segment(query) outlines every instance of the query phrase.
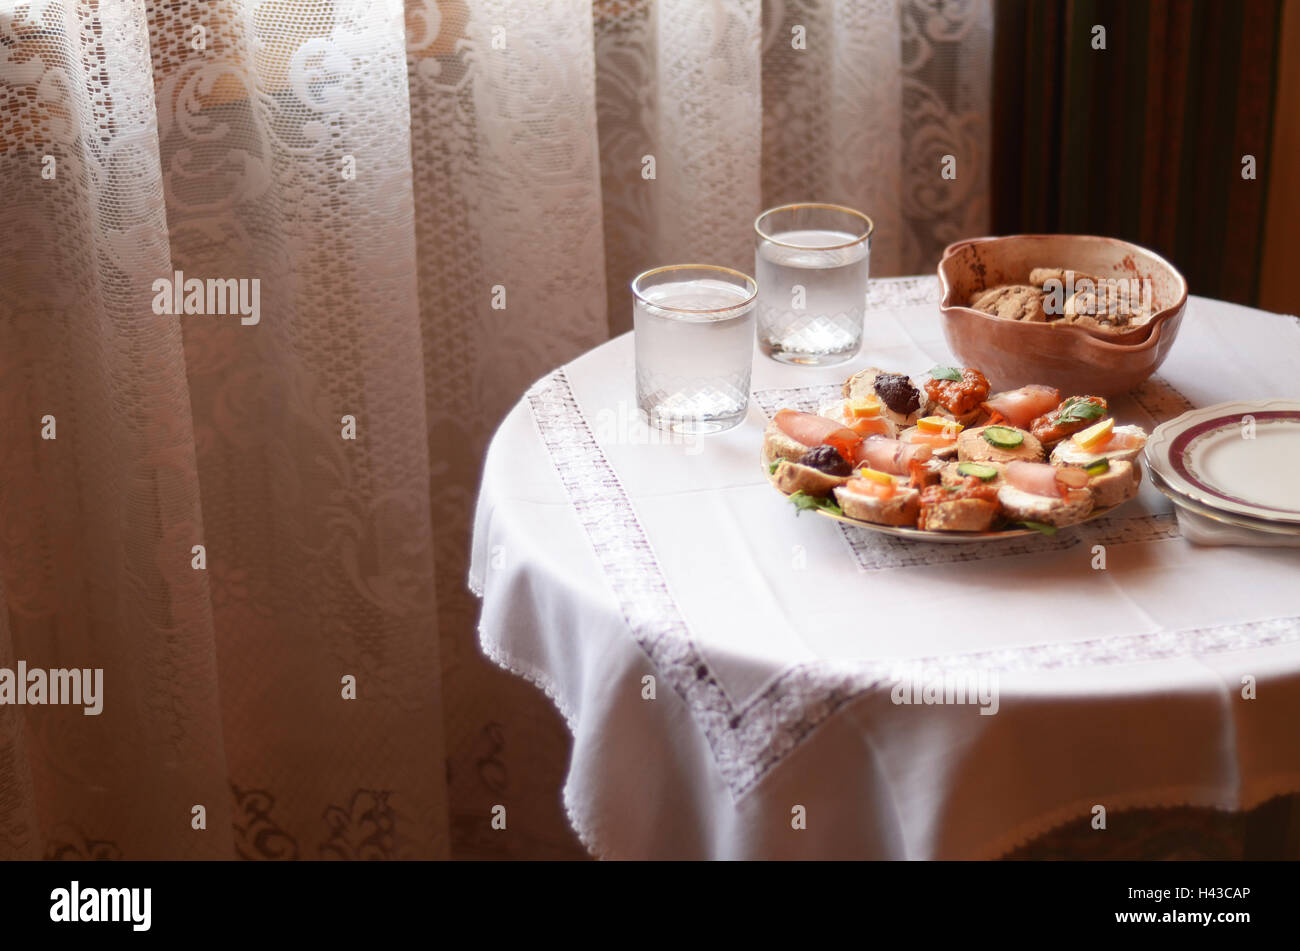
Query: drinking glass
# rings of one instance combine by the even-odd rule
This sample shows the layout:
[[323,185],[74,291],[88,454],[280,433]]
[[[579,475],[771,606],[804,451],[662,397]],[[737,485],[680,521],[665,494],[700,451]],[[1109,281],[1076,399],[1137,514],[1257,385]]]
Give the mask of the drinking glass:
[[733,428],[746,416],[753,356],[754,310],[757,289],[754,279],[740,272],[719,266],[690,264],[656,268],[640,274],[632,281],[637,404],[652,426],[684,434],[714,433]]
[[758,344],[764,353],[780,362],[813,366],[829,366],[845,362],[855,355],[861,344],[869,267],[870,239],[874,226],[871,218],[851,208],[825,203],[800,203],[771,208],[755,219],[756,253],[755,274],[759,288],[757,319]]

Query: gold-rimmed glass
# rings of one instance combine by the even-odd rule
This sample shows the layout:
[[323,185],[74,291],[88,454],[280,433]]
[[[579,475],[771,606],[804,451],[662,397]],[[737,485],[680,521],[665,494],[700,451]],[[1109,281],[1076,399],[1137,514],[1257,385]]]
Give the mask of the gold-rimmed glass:
[[867,215],[848,207],[828,203],[806,202],[770,208],[755,219],[756,252],[755,276],[759,287],[756,324],[760,350],[778,361],[799,365],[828,366],[846,362],[858,352],[862,339],[873,222]]
[[637,404],[651,425],[683,434],[715,433],[731,428],[740,423],[747,412],[754,337],[754,310],[758,289],[753,277],[716,265],[686,264],[654,268],[639,275],[632,281]]

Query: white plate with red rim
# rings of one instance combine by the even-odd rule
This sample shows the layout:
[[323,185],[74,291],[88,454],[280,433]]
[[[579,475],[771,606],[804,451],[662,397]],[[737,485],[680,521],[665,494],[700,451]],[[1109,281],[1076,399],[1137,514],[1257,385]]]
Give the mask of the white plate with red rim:
[[1231,528],[1237,528],[1274,535],[1283,535],[1300,538],[1300,525],[1254,518],[1211,508],[1170,489],[1157,473],[1151,472],[1151,483],[1182,511],[1214,521]]
[[1300,400],[1279,399],[1258,401],[1238,401],[1192,410],[1155,428],[1144,449],[1148,464],[1170,489],[1211,509],[1300,526]]

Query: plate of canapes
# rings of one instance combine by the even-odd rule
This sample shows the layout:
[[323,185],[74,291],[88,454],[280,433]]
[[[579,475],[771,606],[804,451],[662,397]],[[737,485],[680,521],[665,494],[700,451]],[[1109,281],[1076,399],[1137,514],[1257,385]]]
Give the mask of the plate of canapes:
[[983,372],[973,367],[936,366],[918,378],[874,367],[857,372],[844,383],[841,398],[826,403],[813,413],[788,408],[777,411],[765,429],[761,460],[771,483],[800,509],[899,537],[945,542],[998,539],[1054,532],[1104,515],[1136,496],[1143,475],[1139,461],[1148,437],[1140,426],[1117,424],[1104,397],[1063,393],[1050,386],[1033,384],[993,394]]

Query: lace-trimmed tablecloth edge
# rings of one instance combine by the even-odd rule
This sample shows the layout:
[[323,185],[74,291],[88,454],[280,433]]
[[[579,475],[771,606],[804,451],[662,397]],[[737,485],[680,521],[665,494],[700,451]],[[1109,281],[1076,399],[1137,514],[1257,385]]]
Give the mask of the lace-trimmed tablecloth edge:
[[[637,643],[684,702],[703,733],[733,797],[740,798],[844,704],[887,682],[902,662],[820,661],[789,668],[741,705],[733,704],[694,639],[670,591],[654,552],[621,483],[596,440],[562,368],[539,380],[526,395],[539,433]],[[1046,644],[911,660],[909,664],[965,666],[998,671],[1144,661],[1177,656],[1260,647],[1300,640],[1300,616],[1259,620],[1238,625],[1104,637],[1082,642]]]
[[938,304],[942,296],[940,283],[936,275],[873,279],[869,281],[866,301],[868,309],[881,308],[892,308],[933,304]]
[[[490,661],[507,672],[529,682],[543,692],[563,718],[571,735],[576,738],[578,734],[577,717],[565,700],[559,687],[547,673],[509,653],[500,645],[490,640],[480,625],[479,632],[479,647]],[[563,804],[567,820],[582,846],[591,855],[603,861],[617,857],[605,843],[602,835],[595,831],[595,823],[589,820],[573,800],[571,782],[567,779],[563,789]]]
[[[1225,801],[1215,789],[1198,786],[1178,786],[1144,790],[1126,795],[1102,797],[1113,822],[1132,810],[1188,807],[1212,809],[1221,812],[1242,812],[1249,811],[1278,796],[1300,793],[1300,774],[1292,773],[1273,777],[1257,785],[1256,794],[1233,802]],[[1096,796],[1064,805],[1019,824],[960,858],[977,861],[998,859],[1070,824],[1089,822]],[[572,736],[577,737],[577,719],[564,700],[558,687],[547,674],[520,660],[489,639],[480,627],[479,640],[484,654],[500,668],[533,684],[547,696],[564,719]],[[583,847],[595,858],[606,861],[638,857],[619,855],[596,829],[596,824],[574,800],[571,781],[566,781],[562,793],[563,804],[567,820]],[[1113,831],[1123,835],[1122,826]]]

